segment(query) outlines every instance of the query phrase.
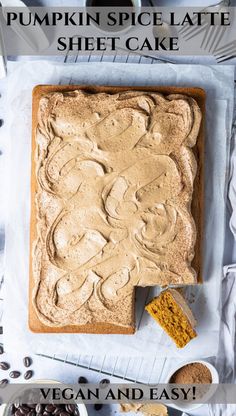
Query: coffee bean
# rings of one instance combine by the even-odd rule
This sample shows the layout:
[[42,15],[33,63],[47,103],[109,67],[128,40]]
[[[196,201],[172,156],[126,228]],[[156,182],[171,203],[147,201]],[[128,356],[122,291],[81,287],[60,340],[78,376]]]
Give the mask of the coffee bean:
[[20,404],[19,409],[22,415],[27,415],[30,410],[27,405],[21,405]]
[[60,414],[60,416],[70,416],[70,414],[65,411],[61,411]]
[[25,357],[24,356],[23,363],[25,367],[30,367],[32,363],[32,361],[31,357],[27,357],[29,356]]
[[52,404],[47,404],[45,408],[46,411],[50,413],[53,413],[56,407]]
[[95,405],[94,403],[94,409],[97,411],[101,410],[101,409],[103,406],[104,405],[100,403],[96,403]]
[[108,379],[102,379],[99,384],[101,388],[104,387],[106,387],[106,385],[110,384],[110,380]]
[[20,402],[18,398],[17,400],[14,404],[15,408],[18,409],[20,405]]
[[0,382],[0,388],[3,388],[8,384],[8,380],[6,379],[2,379]]
[[24,375],[24,379],[26,380],[30,380],[28,379],[32,378],[33,375],[33,371],[31,370],[27,370],[25,374]]
[[15,416],[22,416],[22,414],[20,410],[18,408],[15,413]]
[[9,374],[10,377],[13,378],[17,378],[22,374],[18,371],[11,371]]
[[4,352],[3,346],[1,344],[0,346],[0,354],[3,354]]
[[57,415],[61,412],[61,408],[57,407],[56,408],[53,413],[53,415]]
[[32,409],[28,414],[28,416],[36,416],[36,412]]
[[44,411],[43,414],[43,416],[50,416],[51,415],[50,412]]
[[42,413],[43,411],[43,407],[41,403],[38,403],[36,406],[35,411],[36,409],[36,413]]
[[78,383],[80,384],[84,384],[88,383],[88,380],[84,377],[82,376],[78,378]]
[[68,413],[73,414],[75,413],[76,406],[73,404],[66,404],[65,408]]
[[30,410],[28,404],[21,404],[20,406],[20,410],[21,409],[25,411],[29,411]]
[[3,370],[8,370],[10,367],[10,365],[6,362],[0,362],[0,369]]

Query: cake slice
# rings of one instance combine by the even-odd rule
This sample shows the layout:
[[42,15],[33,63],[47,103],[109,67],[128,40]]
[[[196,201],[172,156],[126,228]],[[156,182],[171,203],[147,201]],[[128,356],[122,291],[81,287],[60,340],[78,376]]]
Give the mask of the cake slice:
[[150,315],[154,318],[165,331],[173,340],[178,348],[182,348],[186,346],[191,340],[198,335],[194,329],[197,323],[190,309],[185,300],[178,290],[172,289],[167,289],[161,293],[158,297],[154,298],[145,308]]

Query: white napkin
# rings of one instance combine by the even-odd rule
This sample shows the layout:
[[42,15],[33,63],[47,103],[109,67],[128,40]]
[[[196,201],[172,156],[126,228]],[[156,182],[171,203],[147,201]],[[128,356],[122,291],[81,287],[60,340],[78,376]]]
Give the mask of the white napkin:
[[[235,365],[236,337],[235,339],[236,330],[235,326],[236,308],[236,263],[224,266],[224,276],[222,284],[222,312],[219,350],[217,356],[216,365],[219,372],[221,382],[226,383],[236,383]],[[232,142],[232,150],[230,172],[229,201],[230,200],[232,212],[231,211],[230,227],[233,235],[234,241],[228,236],[231,248],[231,258],[235,260],[236,244],[236,170],[236,135],[234,131]],[[236,404],[230,405],[214,405],[210,406],[211,412],[211,416],[219,416],[223,415],[228,416],[235,416]]]

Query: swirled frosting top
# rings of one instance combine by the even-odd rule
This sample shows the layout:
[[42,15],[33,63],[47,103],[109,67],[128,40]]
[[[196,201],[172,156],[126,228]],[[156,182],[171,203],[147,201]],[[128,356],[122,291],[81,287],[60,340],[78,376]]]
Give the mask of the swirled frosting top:
[[36,168],[37,186],[36,201],[38,238],[34,248],[33,260],[35,283],[34,304],[40,320],[50,326],[55,326],[106,323],[129,327],[133,325],[133,294],[135,286],[191,284],[196,282],[195,272],[191,267],[196,236],[195,224],[191,215],[191,204],[194,178],[196,173],[196,161],[191,149],[195,144],[201,120],[200,109],[192,97],[177,95],[163,96],[159,94],[133,91],[114,94],[99,93],[91,94],[76,90],[65,93],[49,93],[40,99],[36,140]]

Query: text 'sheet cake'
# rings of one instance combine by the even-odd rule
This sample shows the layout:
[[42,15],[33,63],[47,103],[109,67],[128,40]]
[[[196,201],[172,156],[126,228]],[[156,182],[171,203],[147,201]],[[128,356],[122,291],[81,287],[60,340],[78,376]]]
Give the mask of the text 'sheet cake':
[[197,282],[196,273],[191,264],[195,254],[196,228],[191,212],[194,179],[197,171],[197,163],[192,149],[196,143],[201,121],[201,112],[197,103],[191,96],[179,94],[163,95],[153,91],[122,91],[115,93],[90,93],[83,90],[59,91],[42,88],[34,108],[31,239],[32,261],[31,293],[33,306],[30,315],[30,325],[33,330],[56,329],[71,332],[92,332],[134,333],[134,291],[136,286],[193,284]]

